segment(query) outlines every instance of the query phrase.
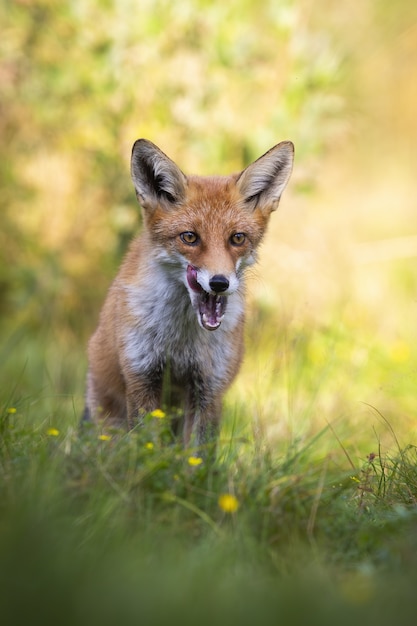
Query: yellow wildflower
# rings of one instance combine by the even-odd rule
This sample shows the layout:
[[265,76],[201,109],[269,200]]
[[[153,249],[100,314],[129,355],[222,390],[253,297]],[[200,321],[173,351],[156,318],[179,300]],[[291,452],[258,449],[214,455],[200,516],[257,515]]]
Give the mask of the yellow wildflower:
[[145,444],[145,448],[148,450],[152,450],[154,449],[154,445],[153,442],[148,442]]
[[160,409],[156,409],[150,413],[151,417],[154,417],[160,419],[164,418],[167,415]]
[[235,496],[231,494],[226,493],[220,495],[218,500],[218,504],[221,509],[226,513],[234,513],[238,510],[239,506],[239,502]]
[[111,440],[111,435],[104,434],[100,434],[102,435],[99,435],[98,439],[102,441],[107,441]]
[[201,464],[202,464],[203,460],[202,458],[194,456],[190,456],[188,459],[188,464],[193,467],[198,466]]
[[7,409],[7,412],[9,415],[16,414],[17,410],[15,407],[11,407]]
[[57,437],[59,434],[59,430],[55,428],[51,427],[52,428],[47,429],[46,433],[50,436]]

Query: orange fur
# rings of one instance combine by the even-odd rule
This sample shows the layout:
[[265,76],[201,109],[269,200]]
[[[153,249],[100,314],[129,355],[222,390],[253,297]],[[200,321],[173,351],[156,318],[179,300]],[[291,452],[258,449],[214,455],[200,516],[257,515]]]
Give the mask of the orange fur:
[[181,402],[184,410],[183,443],[204,444],[216,436],[221,415],[222,397],[238,372],[243,354],[244,301],[244,269],[255,262],[257,249],[266,229],[270,214],[278,205],[281,194],[288,181],[292,169],[293,147],[289,141],[279,144],[239,174],[223,177],[187,177],[162,151],[149,141],[137,140],[132,150],[132,177],[138,199],[143,209],[144,231],[133,241],[108,294],[101,312],[98,326],[89,343],[88,353],[89,359],[85,419],[104,419],[113,424],[134,427],[146,413],[162,406],[164,383],[169,379],[169,392],[174,403]]

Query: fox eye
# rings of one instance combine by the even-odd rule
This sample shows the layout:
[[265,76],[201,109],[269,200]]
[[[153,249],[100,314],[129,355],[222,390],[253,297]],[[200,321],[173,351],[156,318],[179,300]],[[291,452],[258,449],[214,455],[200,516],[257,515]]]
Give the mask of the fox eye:
[[187,231],[180,234],[180,237],[183,243],[190,245],[196,244],[197,243],[199,238],[197,234],[191,231]]
[[246,235],[243,233],[234,233],[230,238],[232,245],[239,246],[243,245],[246,239]]

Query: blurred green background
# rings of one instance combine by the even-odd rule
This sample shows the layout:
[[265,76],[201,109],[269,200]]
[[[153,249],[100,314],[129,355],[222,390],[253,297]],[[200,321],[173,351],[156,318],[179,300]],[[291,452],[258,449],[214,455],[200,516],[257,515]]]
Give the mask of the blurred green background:
[[[415,624],[416,548],[417,219],[416,212],[417,3],[410,0],[342,2],[333,0],[71,0],[0,0],[0,606],[4,624],[125,624],[296,624]],[[125,436],[77,430],[83,402],[87,339],[96,324],[101,304],[130,238],[140,229],[140,216],[129,174],[130,148],[139,136],[153,140],[188,173],[210,174],[237,171],[281,140],[292,139],[297,147],[294,173],[262,247],[260,262],[248,280],[247,354],[241,371],[226,399],[217,463],[189,470],[189,452],[166,444],[170,425],[159,419]],[[231,494],[239,504],[238,512],[226,513],[219,503],[219,494]]]
[[59,1],[3,0],[0,5],[0,185],[0,363],[4,406],[22,405],[30,419],[59,423],[66,419],[76,421],[82,409],[86,340],[94,327],[102,299],[130,238],[140,227],[140,217],[129,175],[130,148],[136,137],[151,138],[188,173],[228,173],[243,167],[282,139],[292,139],[297,147],[294,175],[277,214],[273,215],[259,266],[249,282],[250,315],[246,363],[227,404],[239,415],[240,407],[274,438],[288,442],[342,420],[339,433],[358,443],[371,441],[391,434],[384,419],[409,443],[415,433],[417,266],[416,176],[417,6],[408,0],[364,0],[354,3],[319,0],[236,1],[88,0]]

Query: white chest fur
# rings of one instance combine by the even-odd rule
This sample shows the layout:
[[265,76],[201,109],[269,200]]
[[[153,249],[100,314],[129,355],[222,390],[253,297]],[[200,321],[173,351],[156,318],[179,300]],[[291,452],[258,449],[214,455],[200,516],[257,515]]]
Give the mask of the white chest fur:
[[122,339],[124,353],[133,370],[139,374],[162,368],[169,361],[172,370],[179,379],[184,378],[195,369],[203,367],[209,373],[214,385],[223,381],[226,375],[229,358],[233,350],[233,334],[238,324],[242,324],[243,296],[238,292],[231,295],[228,300],[225,318],[220,327],[214,331],[205,330],[199,325],[196,311],[193,309],[188,292],[182,283],[160,273],[157,280],[147,282],[146,288],[142,285],[137,287],[130,285],[123,288],[128,305],[131,322]]

